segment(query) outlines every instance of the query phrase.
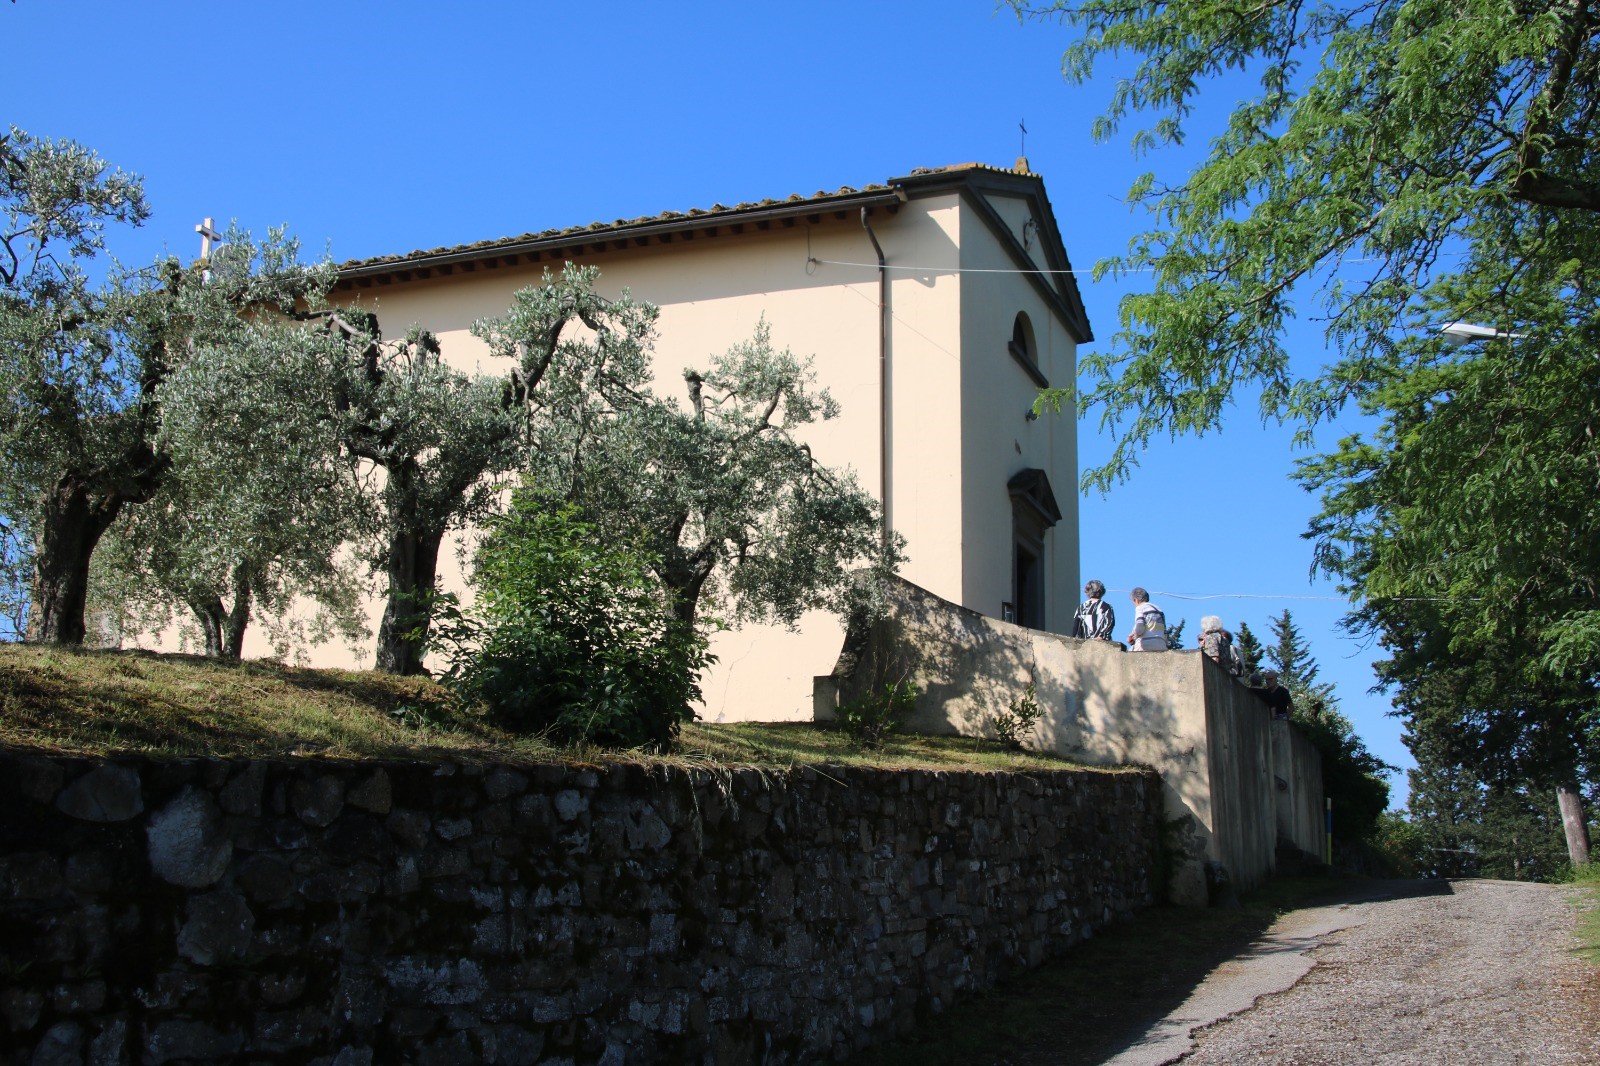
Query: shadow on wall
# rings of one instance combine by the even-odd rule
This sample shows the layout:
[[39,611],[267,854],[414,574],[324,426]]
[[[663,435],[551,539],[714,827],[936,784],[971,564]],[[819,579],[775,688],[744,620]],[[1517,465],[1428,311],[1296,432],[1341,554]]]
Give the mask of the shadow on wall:
[[[1251,888],[1271,873],[1279,834],[1271,722],[1256,696],[1197,651],[1131,654],[1112,644],[1026,629],[950,603],[898,579],[890,594],[888,614],[869,627],[853,628],[833,673],[815,680],[815,717],[828,721],[842,703],[875,694],[897,681],[910,680],[918,687],[917,711],[907,726],[917,732],[995,737],[993,718],[1032,687],[1043,715],[1026,745],[1089,765],[1146,765],[1160,772],[1168,828],[1168,894],[1176,903],[1203,904],[1231,879],[1231,888]],[[1315,780],[1289,783],[1297,799],[1314,783],[1314,803],[1321,803],[1320,769]],[[1307,851],[1320,845],[1295,842]]]

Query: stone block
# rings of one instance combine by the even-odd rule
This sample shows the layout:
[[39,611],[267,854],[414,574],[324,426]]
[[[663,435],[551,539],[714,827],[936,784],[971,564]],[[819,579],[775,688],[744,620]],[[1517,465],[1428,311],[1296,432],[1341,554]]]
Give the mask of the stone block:
[[307,977],[303,970],[291,970],[285,972],[264,974],[256,979],[256,998],[261,1002],[270,1006],[285,1006],[300,998],[306,989]]
[[370,814],[354,811],[346,811],[329,826],[323,837],[321,851],[336,861],[345,862],[380,859],[393,852],[392,838],[381,823]]
[[573,1007],[570,997],[565,995],[550,995],[536,994],[528,996],[526,1005],[529,1020],[537,1024],[548,1025],[567,1021],[572,1017]]
[[469,836],[473,830],[473,824],[471,818],[444,818],[435,820],[432,831],[443,840],[450,842]]
[[564,822],[572,822],[589,809],[589,799],[582,793],[573,789],[566,789],[557,793],[554,799],[554,805],[557,816]]
[[118,1016],[105,1021],[90,1042],[85,1062],[86,1066],[126,1066],[130,1061],[128,1050],[128,1024],[125,1018]]
[[627,814],[624,829],[628,847],[632,850],[659,850],[671,842],[673,832],[651,804],[642,804]]
[[64,782],[66,774],[61,761],[53,759],[24,757],[8,761],[10,783],[25,798],[44,805],[53,803]]
[[37,991],[21,988],[8,988],[0,991],[0,1015],[10,1032],[23,1032],[33,1028],[38,1024],[44,1004],[44,996]]
[[151,867],[159,877],[173,884],[190,888],[208,887],[220,879],[227,868],[233,852],[232,842],[226,835],[220,812],[209,794],[187,784],[175,798],[151,817],[147,827],[148,855]]
[[32,1056],[28,1061],[31,1066],[81,1066],[84,1061],[84,1049],[86,1034],[82,1026],[72,1022],[60,1022],[50,1027],[34,1048]]
[[97,1012],[104,1008],[108,989],[104,980],[95,979],[58,985],[51,991],[50,1000],[52,1008],[58,1014],[74,1015]]
[[186,918],[177,936],[177,950],[180,955],[199,965],[208,966],[235,962],[247,957],[253,940],[255,919],[245,898],[234,891],[219,891],[189,898],[186,910]]
[[247,1046],[250,1051],[280,1054],[305,1051],[317,1045],[328,1029],[327,1011],[306,1007],[301,1009],[282,1011],[256,1011],[252,1019],[252,1034]]
[[399,843],[408,848],[419,849],[427,844],[432,821],[425,813],[404,809],[396,809],[391,811],[386,820],[386,827]]
[[385,1028],[391,1036],[403,1041],[414,1042],[417,1038],[431,1035],[441,1028],[443,1020],[443,1014],[437,1010],[419,1007],[399,1006],[388,1013]]
[[220,1028],[204,1022],[184,1019],[174,1019],[157,1023],[149,1029],[145,1038],[144,1062],[156,1066],[175,1060],[194,1060],[225,1061],[234,1058],[243,1047],[243,1040],[239,1032]]
[[306,824],[320,828],[328,826],[343,811],[345,784],[337,775],[329,773],[319,775],[312,781],[303,780],[295,781],[289,790],[290,803],[296,815]]
[[372,1048],[364,1046],[348,1045],[340,1048],[338,1052],[330,1057],[321,1057],[310,1061],[310,1066],[372,1066],[374,1060]]
[[263,789],[266,779],[267,765],[259,761],[250,761],[239,768],[217,794],[220,808],[229,815],[258,817],[262,812]]
[[0,856],[0,899],[20,900],[46,900],[58,897],[63,891],[65,882],[60,861],[48,852],[38,851]]
[[392,785],[389,775],[381,768],[376,770],[364,780],[350,789],[346,798],[349,804],[371,813],[383,815],[390,812],[392,804]]
[[346,1027],[361,1031],[376,1025],[384,1016],[387,1006],[387,993],[377,977],[350,967],[340,973],[335,991],[333,1010],[334,1017]]
[[458,1032],[424,1043],[418,1051],[415,1061],[418,1066],[457,1066],[461,1064],[482,1061],[483,1057],[475,1049],[470,1038],[466,1032]]
[[203,1011],[214,1007],[214,980],[209,975],[184,971],[169,971],[156,974],[149,982],[134,989],[134,1000],[153,1011],[167,1011],[178,1009],[192,1011]]
[[539,1061],[544,1045],[544,1036],[542,1032],[531,1032],[519,1026],[511,1025],[498,1025],[486,1031],[493,1041],[485,1040],[485,1061],[500,1066],[528,1066]]
[[109,823],[128,821],[144,811],[140,775],[130,767],[107,763],[94,768],[65,787],[56,798],[56,808],[71,817],[90,822]]
[[474,1003],[482,998],[488,987],[484,974],[477,963],[469,959],[432,958],[423,956],[401,956],[385,962],[382,966],[383,974],[390,987],[403,997],[413,1002],[437,1006],[457,1005]]
[[75,850],[67,858],[64,871],[65,882],[73,891],[84,894],[98,894],[106,892],[119,882],[116,856],[107,849],[95,848],[85,848],[81,850]]
[[485,794],[493,801],[502,801],[523,792],[528,787],[528,779],[526,775],[506,767],[495,767],[486,774],[484,781]]
[[465,850],[460,848],[430,848],[421,858],[418,864],[419,875],[424,880],[462,876],[467,873],[471,866],[470,854]]

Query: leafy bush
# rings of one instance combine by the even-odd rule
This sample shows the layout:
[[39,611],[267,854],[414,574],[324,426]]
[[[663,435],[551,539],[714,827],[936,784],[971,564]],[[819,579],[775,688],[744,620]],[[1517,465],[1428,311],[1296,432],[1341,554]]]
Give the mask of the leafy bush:
[[449,680],[467,694],[483,702],[495,723],[508,730],[544,734],[553,742],[667,749],[684,723],[694,718],[690,704],[700,697],[699,675],[711,661],[705,637],[678,621],[644,554],[625,544],[605,540],[570,507],[554,505],[531,493],[518,492],[507,515],[491,521],[476,561],[477,603],[467,617],[454,620],[449,638],[456,646]]
[[916,687],[907,680],[885,684],[882,692],[844,703],[839,709],[838,718],[841,729],[856,743],[865,748],[877,748],[885,742],[890,734],[899,728],[914,708],[917,694]]
[[1044,713],[1037,702],[1035,686],[1031,681],[1021,696],[1010,701],[1006,710],[994,713],[990,721],[997,737],[1012,748],[1022,749],[1024,737],[1029,735]]

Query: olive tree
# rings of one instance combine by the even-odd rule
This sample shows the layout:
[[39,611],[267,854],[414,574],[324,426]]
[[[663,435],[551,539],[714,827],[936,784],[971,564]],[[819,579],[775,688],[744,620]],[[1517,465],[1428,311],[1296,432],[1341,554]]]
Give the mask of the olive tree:
[[309,269],[296,307],[230,313],[238,298],[229,290],[255,274],[289,272],[298,257],[295,243],[276,230],[260,244],[234,229],[207,265],[211,276],[201,295],[217,304],[217,327],[189,349],[161,387],[161,422],[157,442],[172,464],[152,500],[126,514],[109,536],[107,561],[125,596],[176,603],[191,612],[208,655],[239,659],[251,615],[287,624],[301,599],[309,599],[350,638],[360,632],[359,603],[362,590],[357,561],[343,546],[363,533],[367,494],[360,471],[344,447],[344,419],[336,404],[344,353],[343,339],[313,312],[332,275],[326,265]]
[[587,429],[616,392],[644,382],[655,311],[626,299],[606,300],[592,290],[597,271],[568,265],[559,277],[546,273],[542,284],[518,291],[506,316],[475,324],[472,331],[487,341],[492,356],[511,363],[500,375],[469,375],[446,364],[436,337],[414,327],[399,341],[383,342],[371,316],[343,310],[333,317],[349,340],[351,353],[341,403],[349,412],[348,449],[383,470],[378,509],[383,540],[379,564],[388,578],[387,602],[377,641],[377,668],[402,675],[420,672],[435,604],[439,552],[449,530],[463,529],[497,511],[503,485],[498,478],[534,460],[545,451],[580,446]]
[[[0,507],[10,535],[25,529],[32,539],[27,635],[35,641],[81,643],[91,557],[104,534],[129,506],[149,502],[171,475],[173,455],[162,439],[164,391],[175,372],[198,358],[236,343],[241,317],[263,321],[292,315],[328,281],[326,274],[300,266],[285,247],[261,248],[250,269],[219,269],[208,285],[202,263],[185,268],[170,258],[138,272],[97,263],[109,225],[142,223],[147,213],[139,180],[110,168],[94,153],[69,141],[40,140],[14,128],[0,140],[0,209],[6,220],[0,236],[0,382],[7,404],[0,425]],[[8,550],[8,569],[22,554]],[[95,270],[105,270],[105,281],[90,280]]]
[[645,548],[682,627],[694,628],[708,603],[721,621],[794,624],[807,609],[830,609],[846,617],[880,589],[876,579],[893,570],[901,559],[901,540],[884,536],[879,505],[850,471],[818,463],[806,438],[809,428],[837,417],[840,407],[827,390],[817,388],[811,362],[772,345],[770,327],[762,320],[750,339],[711,359],[707,367],[685,371],[687,401],[659,397],[623,408],[581,461],[570,469],[566,491],[605,527]]

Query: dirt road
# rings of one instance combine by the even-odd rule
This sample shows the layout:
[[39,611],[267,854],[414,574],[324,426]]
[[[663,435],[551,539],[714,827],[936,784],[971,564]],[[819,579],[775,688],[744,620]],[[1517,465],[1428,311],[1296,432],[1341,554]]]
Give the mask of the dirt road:
[[1249,951],[1215,970],[1186,1001],[1107,1063],[1117,1066],[1151,1066],[1178,1061],[1209,1066],[1241,1063],[1466,1066],[1600,1064],[1600,979],[1572,956],[1572,890],[1557,886],[1481,880],[1442,883],[1387,883],[1352,901],[1289,914]]

